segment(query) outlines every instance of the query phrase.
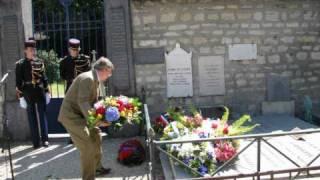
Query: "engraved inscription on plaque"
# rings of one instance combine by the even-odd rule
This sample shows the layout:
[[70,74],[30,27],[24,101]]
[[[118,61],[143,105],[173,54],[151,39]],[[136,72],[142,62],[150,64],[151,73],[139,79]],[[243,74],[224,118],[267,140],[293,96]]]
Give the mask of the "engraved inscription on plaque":
[[127,45],[125,24],[124,9],[122,8],[112,8],[111,11],[111,16],[110,20],[111,20],[110,24],[111,42],[110,41],[112,48],[111,59],[116,67],[116,71],[114,71],[114,75],[113,77],[115,82],[117,82],[117,88],[121,89],[125,89],[129,88],[130,85],[129,80],[129,66],[128,68],[129,61],[128,63]]
[[215,95],[224,95],[225,93],[225,89],[224,68],[224,61],[223,57],[217,56],[203,56],[205,57],[200,57],[198,61],[199,73],[199,78],[200,96]]
[[179,44],[177,44],[175,49],[169,53],[165,55],[166,66],[167,78],[167,97],[189,97],[193,95],[192,73],[192,65],[191,61],[192,53],[187,53],[185,50],[181,49]]

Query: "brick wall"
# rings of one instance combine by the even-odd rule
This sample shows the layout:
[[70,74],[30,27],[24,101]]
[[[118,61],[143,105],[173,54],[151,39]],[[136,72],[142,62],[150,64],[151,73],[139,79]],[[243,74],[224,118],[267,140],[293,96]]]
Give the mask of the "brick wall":
[[[297,113],[302,111],[303,95],[310,95],[314,101],[319,100],[320,94],[320,37],[320,1],[316,0],[305,1],[301,0],[184,0],[148,0],[144,1],[132,0],[133,38],[134,48],[157,47],[164,47],[168,50],[172,50],[177,42],[181,43],[182,48],[193,51],[193,65],[194,97],[190,99],[179,100],[183,103],[192,103],[199,106],[206,105],[224,104],[229,106],[235,111],[241,113],[247,112],[255,115],[261,113],[261,102],[266,99],[266,76],[271,73],[276,73],[290,78],[290,89],[292,93],[292,98],[296,103]],[[150,65],[136,65],[136,78],[138,94],[142,86],[146,89],[147,98],[151,111],[155,113],[163,111],[169,102],[166,97],[166,73],[164,64]],[[225,96],[215,96],[199,97],[198,58],[207,55],[224,57],[225,61],[225,72],[226,92]],[[258,47],[258,56],[257,60],[233,61],[228,61],[227,48],[228,44],[238,44],[240,43],[255,43]]]

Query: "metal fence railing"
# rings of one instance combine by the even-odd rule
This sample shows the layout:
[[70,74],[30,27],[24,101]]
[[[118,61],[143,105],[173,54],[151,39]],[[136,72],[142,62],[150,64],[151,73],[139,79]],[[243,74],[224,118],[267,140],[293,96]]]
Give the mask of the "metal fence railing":
[[33,12],[33,27],[34,37],[37,42],[38,56],[44,60],[46,65],[46,70],[50,85],[52,97],[57,98],[64,98],[65,86],[59,75],[59,60],[68,54],[68,38],[76,38],[81,41],[80,45],[81,49],[80,53],[93,57],[94,56],[98,57],[102,56],[106,56],[105,28],[104,15],[103,9],[70,9],[66,8],[55,13],[53,10],[41,9],[34,7]]
[[[311,134],[316,133],[320,133],[320,129],[308,130],[302,130],[291,132],[264,133],[262,134],[251,134],[238,136],[224,137],[208,138],[189,140],[172,140],[160,141],[155,138],[155,133],[151,125],[148,109],[148,107],[145,103],[144,108],[146,124],[147,138],[147,144],[149,148],[150,161],[149,162],[149,167],[151,178],[154,177],[154,171],[153,167],[154,163],[155,150],[159,151],[167,156],[168,156],[172,172],[175,180],[175,169],[173,166],[173,161],[195,173],[200,175],[200,174],[166,151],[163,147],[163,145],[173,144],[192,143],[206,142],[210,141],[225,140],[248,140],[250,141],[247,145],[242,148],[230,159],[217,168],[209,177],[195,177],[189,179],[220,179],[238,179],[251,177],[251,178],[260,180],[262,178],[268,176],[267,179],[274,179],[274,175],[284,174],[288,174],[288,179],[294,179],[300,176],[301,172],[306,172],[308,177],[310,172],[316,170],[320,170],[320,165],[312,165],[320,156],[320,152],[311,159],[307,164],[303,166],[298,164],[297,162],[293,160],[292,156],[296,156],[294,154],[288,155],[275,146],[267,140],[270,138],[287,136]],[[256,160],[257,164],[255,172],[251,173],[242,173],[231,175],[227,175],[217,176],[217,174],[223,170],[229,165],[241,154],[245,151],[255,143],[257,144],[256,155]],[[275,169],[271,171],[261,171],[261,155],[262,153],[261,144],[264,143],[270,147],[278,153],[283,157],[292,163],[296,167],[292,168],[284,169],[279,170]]]

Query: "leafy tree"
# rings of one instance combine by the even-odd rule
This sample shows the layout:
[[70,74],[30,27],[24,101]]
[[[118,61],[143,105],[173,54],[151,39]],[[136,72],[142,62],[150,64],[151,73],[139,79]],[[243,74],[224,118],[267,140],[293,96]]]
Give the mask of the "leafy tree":
[[[71,3],[70,9],[76,9],[74,10],[79,11],[82,9],[102,9],[104,0],[73,0],[72,5]],[[33,0],[33,5],[34,9],[39,10],[43,9],[47,9],[49,11],[63,11],[63,7],[60,3],[59,0]]]
[[57,82],[60,80],[59,69],[59,59],[58,55],[54,50],[46,51],[42,50],[38,50],[37,53],[37,57],[43,60],[46,68],[46,76],[47,74],[49,84],[54,83],[52,82]]

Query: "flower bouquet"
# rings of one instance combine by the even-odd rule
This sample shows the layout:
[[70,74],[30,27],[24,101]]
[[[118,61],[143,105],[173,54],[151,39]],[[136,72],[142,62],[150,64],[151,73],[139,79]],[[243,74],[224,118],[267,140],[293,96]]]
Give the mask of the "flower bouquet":
[[[225,111],[221,119],[217,119],[203,118],[200,113],[193,109],[193,116],[186,116],[183,112],[179,111],[178,112],[172,109],[168,110],[167,119],[173,119],[166,124],[162,123],[163,129],[161,132],[161,140],[189,140],[206,138],[223,137],[239,135],[252,131],[258,124],[250,125],[243,125],[251,119],[249,115],[245,115],[235,121],[231,124],[228,123],[229,113],[229,108],[224,107]],[[207,176],[213,173],[217,167],[234,157],[239,147],[239,140],[217,140],[217,141],[194,143],[171,144],[166,146],[166,150],[177,158],[193,170],[192,174],[204,176]],[[161,121],[158,118],[158,122],[156,121],[155,127],[157,127]]]
[[94,107],[90,110],[88,112],[89,114],[87,122],[88,122],[88,127],[91,128],[95,127],[98,122],[101,121],[105,121],[110,123],[117,128],[121,128],[123,124],[128,123],[140,124],[141,122],[141,113],[140,109],[142,104],[137,98],[130,98],[126,96],[111,96],[103,99],[94,104]]

